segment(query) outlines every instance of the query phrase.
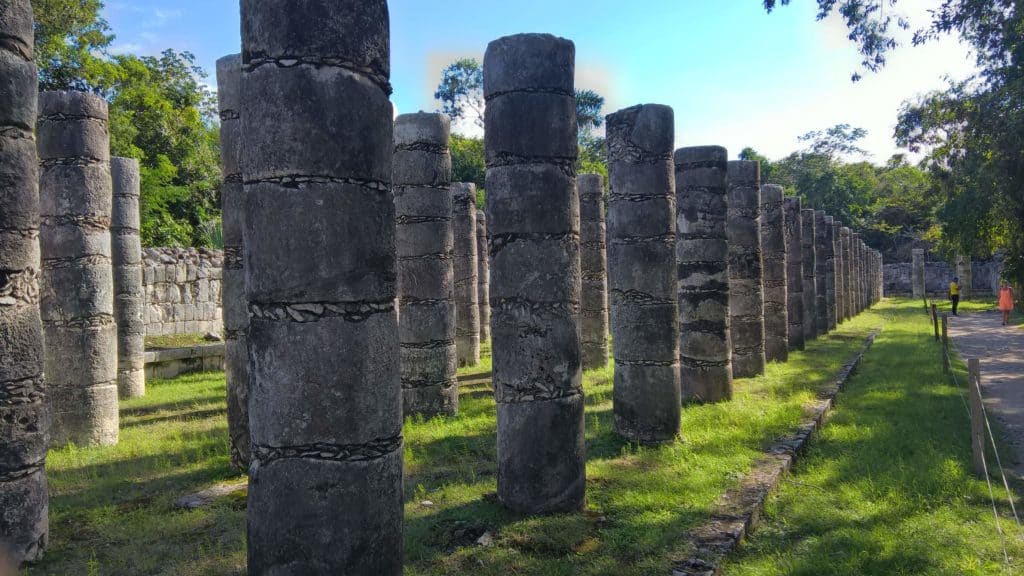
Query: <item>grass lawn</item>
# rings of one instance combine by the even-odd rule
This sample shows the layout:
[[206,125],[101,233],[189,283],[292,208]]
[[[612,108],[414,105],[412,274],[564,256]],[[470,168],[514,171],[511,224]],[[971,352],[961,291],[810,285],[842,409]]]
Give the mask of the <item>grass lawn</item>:
[[[1005,564],[986,483],[971,476],[968,416],[958,391],[940,369],[938,345],[932,338],[930,321],[920,306],[897,305],[887,301],[880,308],[893,316],[849,384],[829,422],[777,496],[771,500],[761,528],[728,565],[728,576],[808,575],[931,575],[1024,574],[1024,535],[1013,522],[1001,483],[994,483],[1011,565]],[[955,366],[961,383],[967,378],[962,362]],[[982,306],[970,301],[964,311]]]
[[181,348],[213,343],[204,339],[204,334],[175,334],[171,335],[149,336],[145,337],[145,349],[166,349]]
[[[735,400],[721,405],[684,407],[682,442],[657,448],[640,448],[619,440],[612,430],[612,369],[592,371],[584,376],[587,396],[588,510],[582,513],[540,518],[510,516],[495,502],[495,417],[489,382],[489,357],[478,367],[462,371],[461,411],[458,417],[430,421],[408,420],[405,427],[406,497],[406,573],[413,575],[471,573],[475,575],[542,574],[666,575],[672,560],[683,557],[682,543],[689,528],[706,519],[714,499],[740,480],[767,444],[790,431],[800,420],[818,388],[834,376],[868,333],[896,314],[898,329],[912,313],[888,309],[865,313],[782,364],[773,364],[764,377],[737,381]],[[31,569],[28,574],[244,574],[245,559],[245,513],[243,500],[229,497],[204,510],[182,511],[171,508],[177,497],[237,477],[228,466],[223,374],[196,375],[149,383],[146,397],[122,403],[122,439],[118,447],[82,449],[68,447],[51,451],[48,463],[51,485],[51,544],[45,560]],[[905,361],[906,372],[890,374],[903,386],[919,385],[916,356],[935,357],[934,352],[908,348],[902,339],[885,336],[870,354]],[[954,473],[962,463],[953,457],[938,479],[911,467],[904,471],[925,486],[941,481],[974,495],[976,484]],[[879,423],[877,457],[900,458],[882,444],[892,429],[884,421]],[[487,531],[494,538],[490,546],[476,545],[476,539]],[[924,429],[933,425],[933,415],[925,413],[918,424]],[[920,316],[922,328],[926,317],[911,303],[900,305]],[[874,441],[876,432],[861,429],[862,441]],[[961,554],[968,555],[975,545],[959,542]],[[924,336],[912,346],[932,346]]]

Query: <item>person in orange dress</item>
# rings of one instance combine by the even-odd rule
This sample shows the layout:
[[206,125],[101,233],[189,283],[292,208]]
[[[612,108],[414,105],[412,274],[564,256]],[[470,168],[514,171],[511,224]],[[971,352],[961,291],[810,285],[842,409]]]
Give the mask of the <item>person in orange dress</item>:
[[1004,279],[999,290],[998,307],[1002,314],[1002,323],[1004,326],[1008,324],[1010,312],[1013,310],[1014,304],[1014,291]]

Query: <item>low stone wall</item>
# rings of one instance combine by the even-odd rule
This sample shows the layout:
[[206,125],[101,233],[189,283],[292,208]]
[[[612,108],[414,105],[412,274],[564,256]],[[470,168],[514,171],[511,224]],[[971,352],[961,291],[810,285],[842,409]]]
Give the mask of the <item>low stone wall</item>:
[[145,376],[148,382],[155,379],[169,379],[188,373],[210,371],[222,371],[224,367],[224,343],[213,343],[183,348],[152,350],[145,351]]
[[[993,261],[985,262],[972,262],[972,277],[971,288],[973,296],[982,296],[993,295],[998,292],[1002,263]],[[886,296],[903,295],[908,295],[912,293],[911,277],[911,262],[884,264],[884,291]],[[929,294],[940,295],[946,294],[950,282],[956,274],[955,265],[941,261],[928,261],[925,265],[926,290]]]
[[144,248],[143,253],[143,278],[146,301],[144,320],[147,335],[189,334],[211,332],[222,334],[221,286],[223,253],[219,250],[171,248]]

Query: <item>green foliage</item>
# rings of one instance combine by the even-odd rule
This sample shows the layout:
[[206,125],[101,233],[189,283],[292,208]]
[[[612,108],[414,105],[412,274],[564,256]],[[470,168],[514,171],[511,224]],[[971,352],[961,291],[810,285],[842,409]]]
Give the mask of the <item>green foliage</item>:
[[114,38],[106,21],[98,16],[103,4],[101,0],[33,0],[35,44],[35,57],[39,70],[40,90],[70,90],[102,92],[109,87],[110,78],[117,66],[104,57],[105,52]]
[[191,53],[166,50],[158,57],[123,55],[110,56],[106,51],[113,39],[108,25],[98,14],[103,5],[100,0],[35,0],[33,4],[35,20],[36,50],[41,90],[71,90],[90,91],[106,97],[109,105],[112,154],[140,159],[142,192],[141,204],[143,241],[145,245],[190,246],[214,246],[218,242],[219,202],[219,136],[215,118],[215,97],[202,82],[206,75]]
[[442,77],[434,96],[438,100],[442,103],[442,111],[453,120],[470,118],[482,129],[484,121],[483,72],[482,65],[474,58],[462,58],[447,66],[442,72]]

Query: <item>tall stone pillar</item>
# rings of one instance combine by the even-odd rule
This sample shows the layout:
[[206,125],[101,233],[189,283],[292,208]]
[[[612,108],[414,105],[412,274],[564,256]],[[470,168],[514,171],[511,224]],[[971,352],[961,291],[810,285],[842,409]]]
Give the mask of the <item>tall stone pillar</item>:
[[802,278],[803,282],[804,337],[806,343],[818,336],[817,305],[817,291],[816,270],[817,266],[816,249],[816,230],[815,211],[811,209],[801,209],[801,246],[803,274]]
[[832,234],[833,244],[835,279],[835,318],[830,320],[830,326],[834,326],[852,317],[849,311],[850,304],[848,300],[847,285],[848,277],[847,272],[848,258],[843,246],[842,223],[834,218],[832,222],[833,229]]
[[854,243],[852,230],[844,226],[840,231],[842,235],[843,243],[843,274],[841,278],[839,272],[836,273],[836,299],[843,302],[843,320],[849,320],[855,316],[856,300],[856,292],[853,287],[857,280],[852,276],[855,271],[853,263],[854,253],[853,247]]
[[607,117],[610,186],[608,228],[608,262],[615,363],[613,404],[616,431],[630,441],[648,443],[671,441],[679,433],[681,404],[679,374],[679,333],[678,281],[675,263],[676,225],[675,185],[672,153],[674,142],[674,116],[671,107],[649,104],[623,109]]
[[[815,306],[817,325],[817,332],[819,336],[826,335],[830,329],[827,287],[829,276],[828,269],[829,263],[833,261],[832,234],[832,223],[826,223],[826,214],[820,210],[815,210],[814,215],[815,237],[814,245],[815,251],[815,280],[816,284],[815,297]],[[834,294],[834,286],[832,290]]]
[[581,265],[582,287],[581,312],[582,365],[584,370],[606,367],[609,358],[608,339],[609,326],[607,284],[606,231],[604,197],[604,178],[596,174],[585,174],[578,177],[578,187],[580,203],[581,237]]
[[453,183],[451,187],[453,198],[452,227],[454,239],[453,267],[454,271],[454,293],[456,309],[456,347],[459,366],[476,366],[480,359],[480,319],[478,285],[478,260],[476,230],[476,188],[474,183]]
[[111,159],[112,193],[111,241],[112,266],[114,285],[114,312],[117,329],[117,341],[118,359],[117,382],[120,398],[134,398],[145,395],[144,359],[145,345],[145,327],[144,322],[145,294],[143,284],[141,240],[141,226],[139,209],[140,181],[139,162],[134,159],[116,157]]
[[880,301],[885,297],[884,292],[884,258],[881,252],[876,252],[876,264],[877,268],[876,273],[876,303]]
[[502,38],[490,43],[485,54],[484,85],[486,104],[487,211],[490,229],[493,378],[497,408],[498,499],[507,507],[523,514],[581,510],[585,499],[585,454],[579,313],[581,296],[579,207],[574,168],[578,152],[574,88],[575,47],[570,41],[549,35],[525,34]]
[[676,206],[676,262],[678,267],[680,330],[680,380],[683,399],[710,402],[730,400],[733,392],[732,353],[730,334],[727,221],[727,149],[717,146],[680,148],[675,153]]
[[729,161],[728,166],[728,214],[727,227],[729,262],[729,280],[730,326],[733,357],[732,362],[734,378],[745,378],[757,376],[764,372],[766,363],[762,257],[760,230],[760,168],[758,163],[753,161]]
[[485,211],[479,208],[476,213],[476,222],[478,290],[479,325],[480,323],[479,338],[482,343],[490,340],[490,313],[489,290],[489,268],[488,237]]
[[859,234],[852,234],[851,238],[854,243],[852,261],[852,283],[855,294],[853,301],[855,302],[854,313],[859,315],[864,309],[863,296],[864,292],[863,285],[864,278],[862,262],[863,250],[863,244]]
[[786,197],[784,201],[787,274],[787,307],[788,329],[788,345],[791,350],[801,350],[805,349],[803,286],[803,270],[801,200],[799,197]]
[[41,246],[42,272],[40,287],[46,356],[45,370],[53,412],[52,446],[60,446],[70,442],[80,445],[112,445],[118,442],[117,329],[113,314],[113,279],[110,230],[112,202],[107,105],[103,99],[90,93],[69,92],[45,92],[40,95],[37,133],[40,167]]
[[775,185],[764,185],[761,189],[761,211],[760,230],[763,259],[763,308],[765,332],[765,355],[767,361],[786,362],[788,358],[787,262],[786,257],[784,194],[783,187]]
[[222,176],[222,230],[224,242],[224,254],[222,274],[222,306],[225,346],[225,370],[227,394],[227,415],[231,463],[236,469],[247,471],[250,463],[249,396],[247,333],[249,319],[245,289],[244,252],[243,232],[245,223],[245,207],[241,160],[242,135],[240,98],[242,67],[241,55],[236,54],[223,57],[217,61],[218,100],[220,120],[220,145]]
[[912,249],[912,265],[911,272],[912,294],[915,299],[922,299],[926,297],[925,280],[925,255],[923,249]]
[[43,369],[43,334],[39,306],[39,204],[36,144],[33,132],[37,110],[37,73],[33,58],[33,17],[30,0],[0,0],[4,15],[0,19],[0,76],[3,87],[0,91],[0,360],[0,421],[3,425],[0,441],[0,548],[16,569],[22,562],[40,560],[48,543],[48,489],[45,467],[51,420]]
[[828,330],[834,330],[837,326],[837,304],[840,292],[837,282],[837,276],[842,268],[839,253],[834,249],[835,245],[836,222],[832,216],[825,215],[826,234],[825,245],[826,257],[825,314]]
[[956,270],[960,281],[959,284],[962,299],[967,299],[971,297],[972,293],[973,273],[971,256],[965,255],[958,256]]
[[248,496],[248,570],[250,574],[297,575],[301,574],[398,575],[402,574],[403,456],[399,331],[396,306],[397,284],[395,203],[392,191],[393,111],[390,101],[389,17],[385,0],[242,0],[242,170],[245,187],[245,268],[249,318],[248,339],[252,452]]
[[456,334],[456,312],[454,299],[453,236],[453,206],[451,186],[451,157],[449,149],[450,119],[442,114],[417,113],[398,116],[395,122],[393,173],[396,213],[396,240],[398,263],[399,329],[400,334],[403,411],[405,415],[455,415],[458,410]]

